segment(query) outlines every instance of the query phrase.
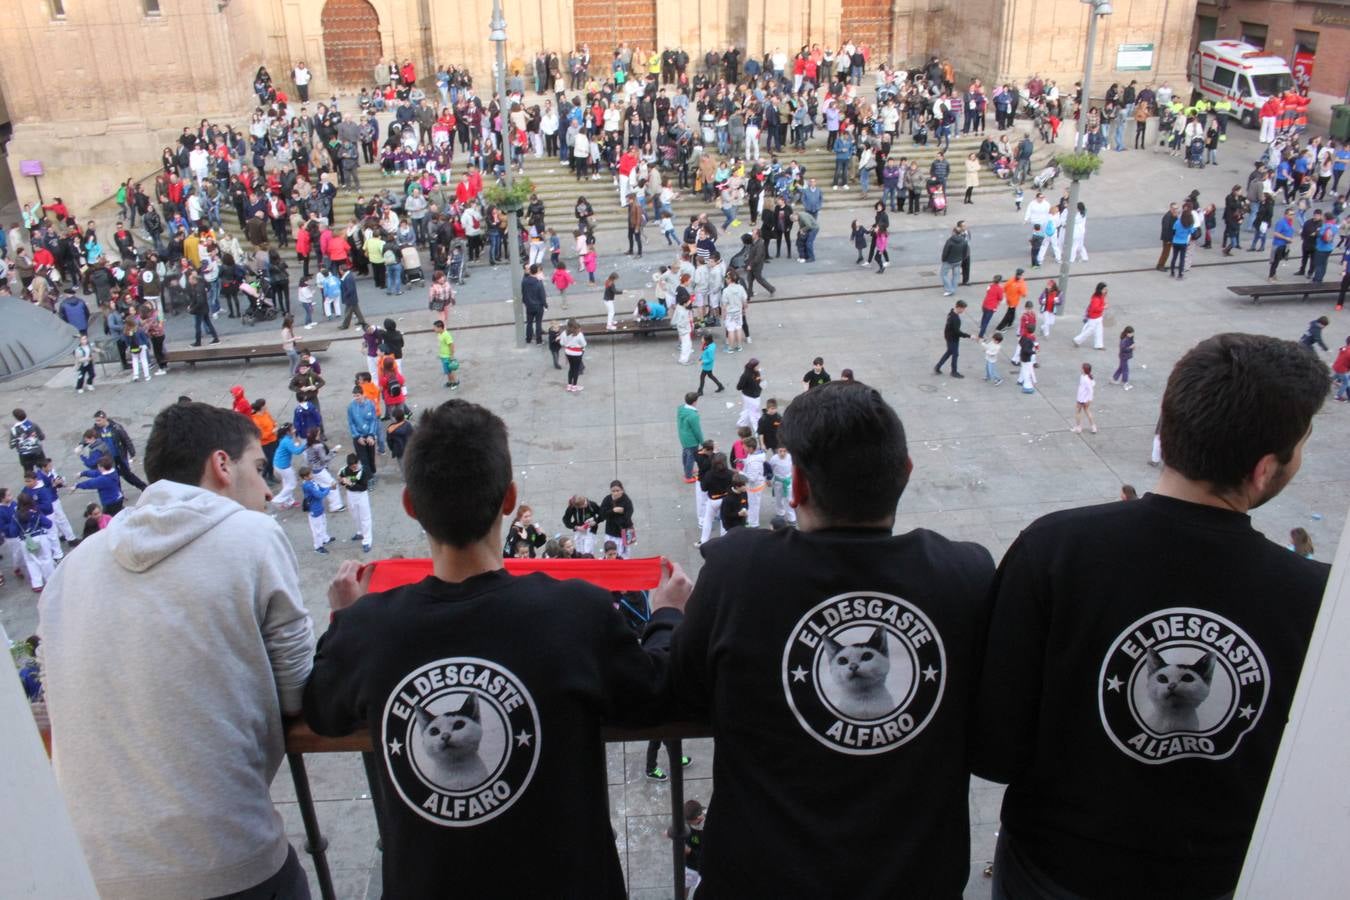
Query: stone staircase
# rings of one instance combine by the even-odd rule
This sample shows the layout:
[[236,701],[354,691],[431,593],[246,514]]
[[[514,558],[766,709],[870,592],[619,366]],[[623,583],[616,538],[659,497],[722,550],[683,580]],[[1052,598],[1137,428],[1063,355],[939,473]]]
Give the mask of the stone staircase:
[[[556,228],[563,224],[569,233],[574,222],[573,210],[579,196],[585,196],[595,211],[596,231],[625,230],[626,214],[618,202],[617,188],[609,176],[578,181],[568,168],[555,158],[526,156],[524,176],[532,181],[545,205],[547,221]],[[848,191],[831,191],[830,184],[834,167],[832,153],[826,151],[823,138],[817,138],[804,152],[779,154],[780,162],[796,160],[805,167],[807,177],[814,177],[824,192],[827,205],[839,206],[846,196],[848,206],[863,209],[881,196],[880,186],[873,180],[868,202],[861,199],[855,174]],[[978,150],[981,138],[966,136],[952,139],[946,156],[953,168],[949,180],[949,203],[960,204],[964,180],[964,161],[967,155]],[[689,215],[701,211],[716,212],[720,223],[720,209],[714,204],[705,204],[690,188],[675,204],[676,228],[682,228]],[[917,146],[906,138],[893,146],[893,153],[917,161],[926,174],[938,148],[931,142],[925,146]],[[361,177],[363,191],[368,194],[374,188],[402,188],[403,176],[387,176],[363,166]],[[981,173],[977,196],[1011,192],[1010,186],[985,168]],[[1038,142],[1032,165],[1033,175],[1045,166],[1053,153],[1054,147]],[[341,195],[354,197],[356,192],[344,189]],[[739,211],[744,216],[748,211],[743,204]],[[560,231],[567,246],[567,232]]]

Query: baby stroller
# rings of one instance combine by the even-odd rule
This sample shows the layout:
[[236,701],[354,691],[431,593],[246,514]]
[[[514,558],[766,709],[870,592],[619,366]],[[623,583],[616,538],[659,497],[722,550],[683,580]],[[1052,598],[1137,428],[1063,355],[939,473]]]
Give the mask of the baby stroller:
[[1186,149],[1186,164],[1188,168],[1204,169],[1204,139],[1198,136],[1191,139]]
[[404,282],[408,285],[421,284],[425,281],[419,252],[415,245],[407,245],[400,248],[400,253],[404,275]]
[[271,300],[261,288],[260,281],[257,276],[250,276],[241,283],[239,289],[240,293],[248,298],[248,306],[241,315],[241,323],[247,326],[253,326],[260,322],[272,321],[277,318],[278,313]]
[[454,283],[463,284],[467,276],[465,271],[466,267],[466,255],[463,240],[456,240],[452,245],[451,255],[447,264],[447,278]]
[[1053,161],[1037,175],[1033,178],[1033,185],[1036,190],[1044,190],[1053,187],[1056,179],[1060,173],[1058,165]]
[[940,180],[935,177],[930,177],[926,184],[929,201],[928,208],[935,216],[939,212],[945,215],[947,206],[945,190]]

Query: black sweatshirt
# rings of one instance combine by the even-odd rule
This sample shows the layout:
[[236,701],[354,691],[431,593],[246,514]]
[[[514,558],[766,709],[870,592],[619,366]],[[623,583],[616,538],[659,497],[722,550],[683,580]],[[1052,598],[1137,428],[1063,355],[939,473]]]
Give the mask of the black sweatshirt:
[[715,470],[710,468],[698,478],[700,487],[712,500],[720,499],[729,494],[734,474],[730,469]]
[[[897,536],[880,529],[844,529],[809,532],[739,528],[701,548],[705,562],[671,651],[672,688],[689,715],[709,718],[715,734],[714,789],[707,820],[699,892],[701,899],[754,897],[941,898],[960,898],[969,870],[967,727],[983,650],[993,560],[982,546],[952,542],[924,529]],[[858,679],[850,679],[849,659],[860,664]]]
[[[632,502],[627,493],[622,493],[616,501],[612,494],[607,494],[600,503],[600,516],[605,522],[605,532],[607,536],[614,537],[621,536],[624,530],[634,527],[633,516],[634,510]],[[624,512],[620,513],[615,512],[615,507],[621,508]]]
[[747,518],[740,515],[740,511],[748,511],[748,494],[743,490],[739,492],[730,489],[724,497],[720,511],[720,520],[723,527],[728,531],[735,527],[747,525]]
[[1033,523],[1012,545],[1000,565],[976,722],[974,773],[1009,784],[1001,811],[1004,833],[1043,874],[1074,893],[1099,898],[1210,898],[1234,890],[1275,757],[1328,573],[1328,566],[1299,557],[1259,534],[1244,514],[1148,494],[1143,499],[1054,513]]
[[416,584],[365,597],[336,616],[320,641],[303,705],[307,723],[320,735],[340,736],[367,726],[375,743],[382,790],[375,800],[385,823],[383,891],[387,898],[443,898],[459,884],[499,897],[624,897],[626,893],[609,821],[605,753],[599,728],[606,723],[650,724],[662,715],[659,690],[672,629],[682,618],[676,611],[660,610],[653,615],[640,646],[605,591],[579,581],[560,582],[541,574],[515,577],[500,569],[454,585],[429,577]]
[[761,379],[758,370],[751,370],[747,369],[742,372],[737,385],[737,390],[744,395],[753,399],[761,396],[762,392]]

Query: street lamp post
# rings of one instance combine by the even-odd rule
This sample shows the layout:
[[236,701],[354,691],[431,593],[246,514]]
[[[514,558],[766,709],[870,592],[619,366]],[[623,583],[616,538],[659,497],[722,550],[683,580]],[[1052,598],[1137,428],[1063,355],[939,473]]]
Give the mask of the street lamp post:
[[[504,162],[505,186],[509,189],[514,185],[514,175],[510,160],[510,150],[507,143],[508,113],[506,106],[505,67],[506,24],[502,10],[500,0],[493,0],[489,39],[496,46],[496,89],[501,126],[502,156]],[[508,275],[511,285],[516,348],[525,347],[525,329],[520,268],[518,264],[518,210],[507,210],[508,227],[507,239]]]
[[[1081,85],[1081,101],[1078,109],[1075,142],[1079,150],[1086,150],[1087,140],[1087,123],[1098,18],[1112,14],[1113,10],[1109,0],[1082,0],[1091,4],[1089,20],[1084,73]],[[1067,302],[1073,250],[1073,241],[1077,224],[1080,183],[1078,178],[1073,178],[1070,185],[1069,206],[1066,216],[1062,243],[1066,246],[1062,254],[1058,284],[1062,301]]]

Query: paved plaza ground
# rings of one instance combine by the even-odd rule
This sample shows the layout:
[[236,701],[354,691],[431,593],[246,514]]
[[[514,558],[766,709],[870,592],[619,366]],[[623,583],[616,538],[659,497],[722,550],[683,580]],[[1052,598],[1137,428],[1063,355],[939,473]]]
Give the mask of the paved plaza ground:
[[[982,381],[982,355],[973,341],[962,347],[963,382],[932,374],[948,306],[937,279],[937,254],[947,230],[964,217],[974,229],[972,284],[957,294],[969,303],[972,332],[987,280],[1026,265],[1027,230],[1009,195],[983,196],[974,207],[955,202],[946,217],[894,217],[891,267],[882,275],[856,266],[847,235],[851,218],[870,220],[870,208],[852,193],[826,191],[817,264],[775,259],[765,275],[779,290],[772,300],[758,293],[748,315],[754,340],[741,355],[718,354],[717,373],[730,386],[749,357],[760,358],[769,395],[790,403],[813,356],[823,356],[832,375],[845,366],[883,392],[905,420],[915,472],[900,505],[897,530],[924,527],[984,544],[997,558],[1028,522],[1053,510],[1114,500],[1123,482],[1148,491],[1158,475],[1147,463],[1162,390],[1174,360],[1197,341],[1219,331],[1256,332],[1297,339],[1311,317],[1332,316],[1326,339],[1333,349],[1350,333],[1350,322],[1323,303],[1276,301],[1253,307],[1224,288],[1265,278],[1265,254],[1201,251],[1195,269],[1180,283],[1154,271],[1161,210],[1196,187],[1204,202],[1216,202],[1246,175],[1259,150],[1252,133],[1233,128],[1220,165],[1196,171],[1153,151],[1107,153],[1106,168],[1083,187],[1091,261],[1075,265],[1069,306],[1042,348],[1038,393],[1023,396],[1011,378],[998,388]],[[693,490],[680,479],[674,411],[697,380],[697,368],[676,365],[674,338],[596,340],[587,351],[583,394],[567,393],[544,348],[514,349],[506,271],[479,268],[463,291],[452,319],[464,387],[456,396],[487,405],[507,421],[520,496],[549,531],[559,530],[566,499],[577,492],[599,497],[612,477],[622,479],[635,504],[640,554],[663,554],[697,573]],[[229,386],[242,383],[249,398],[266,397],[279,421],[290,417],[284,361],[180,368],[142,385],[110,372],[93,395],[76,396],[69,368],[43,370],[0,386],[0,410],[23,405],[48,434],[47,450],[69,479],[79,465],[72,450],[96,408],[106,409],[143,446],[154,412],[182,395],[227,406]],[[1350,434],[1347,410],[1330,401],[1316,420],[1301,471],[1281,496],[1253,514],[1256,527],[1281,544],[1295,525],[1309,529],[1320,559],[1332,558],[1350,502],[1350,480],[1336,461]],[[643,779],[643,744],[609,747],[610,803],[616,838],[633,897],[669,897],[668,788]],[[379,896],[374,818],[358,757],[348,754],[310,758],[310,771],[340,898]],[[445,398],[423,288],[388,301],[366,281],[360,290],[368,318],[394,317],[409,334],[405,364],[412,404],[421,408]],[[342,559],[360,555],[343,512],[331,523],[338,550],[327,558],[313,553],[302,512],[279,514],[300,558],[306,602],[320,630],[328,619],[323,587]],[[398,476],[391,469],[373,496],[377,554],[422,555],[419,528],[397,508]],[[977,783],[971,790],[972,868],[967,897],[988,896],[981,870],[992,854],[1001,788]],[[338,441],[348,443],[341,421],[353,372],[365,370],[358,343],[346,338],[323,357],[325,407]],[[601,234],[602,271],[618,267],[629,311],[666,253],[653,229],[643,261],[616,254],[620,235]],[[1106,350],[1075,349],[1070,342],[1093,283],[1110,284]],[[16,637],[36,627],[35,597],[12,576],[0,592],[0,622]],[[740,400],[731,388],[700,401],[704,432],[726,446],[732,439]],[[1070,433],[1079,365],[1095,366],[1099,435]],[[1110,385],[1116,337],[1127,323],[1138,332],[1131,393]],[[712,746],[692,741],[685,796],[710,800]],[[304,838],[289,776],[283,768],[273,790],[297,847]],[[600,315],[599,291],[577,286],[568,313]],[[16,459],[7,452],[0,461],[0,485],[20,486]],[[225,339],[273,340],[278,330],[266,326],[237,339],[238,326]],[[1050,267],[1031,272],[1031,297],[1038,295]],[[72,517],[89,501],[81,493],[64,500]],[[307,335],[350,338],[323,323]],[[1103,580],[1130,576],[1124,572],[1101,572]],[[681,213],[703,208],[686,200]]]

